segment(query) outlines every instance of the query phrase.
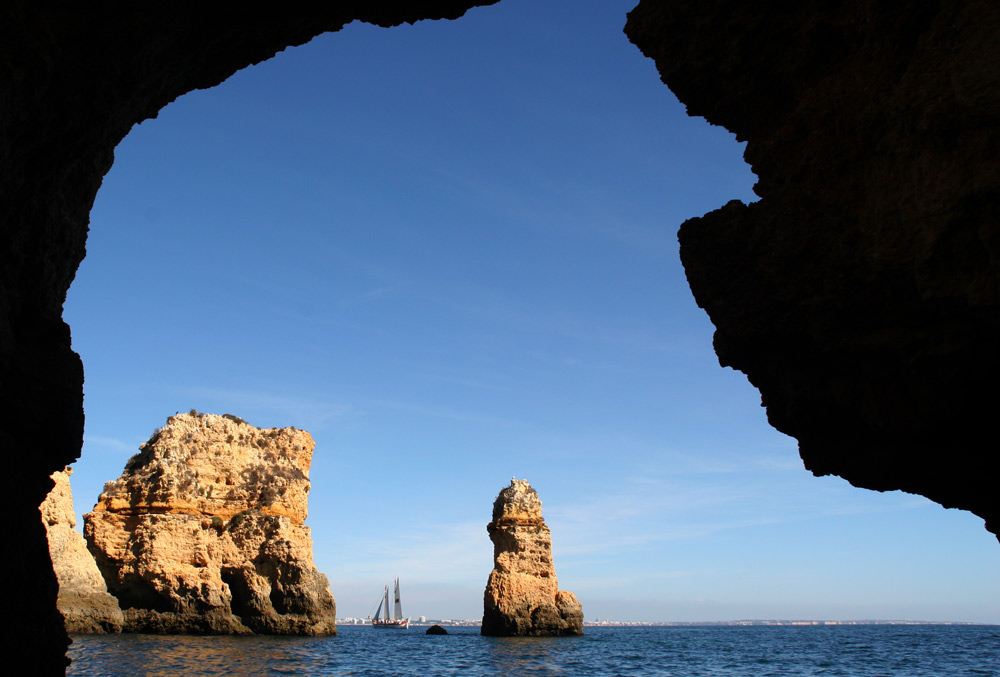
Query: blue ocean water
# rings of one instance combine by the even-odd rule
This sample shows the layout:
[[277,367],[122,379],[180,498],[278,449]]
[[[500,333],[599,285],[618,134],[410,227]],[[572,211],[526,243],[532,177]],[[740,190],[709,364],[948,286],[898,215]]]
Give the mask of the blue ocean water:
[[379,676],[390,675],[449,676],[539,675],[748,676],[760,677],[818,675],[853,677],[1000,676],[1000,626],[872,625],[868,626],[633,627],[623,628],[588,627],[581,638],[483,638],[476,628],[450,628],[448,636],[428,636],[421,627],[402,631],[376,630],[362,626],[346,626],[333,638],[120,635],[116,636],[73,636],[69,676],[133,677],[204,676],[238,675],[247,677],[289,675],[326,676]]

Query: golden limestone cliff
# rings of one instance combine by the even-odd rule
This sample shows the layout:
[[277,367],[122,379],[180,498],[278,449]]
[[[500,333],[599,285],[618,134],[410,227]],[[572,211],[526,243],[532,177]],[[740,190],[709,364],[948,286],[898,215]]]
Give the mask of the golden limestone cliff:
[[492,521],[486,526],[494,547],[494,568],[490,575],[484,595],[484,614],[481,631],[483,635],[508,636],[582,635],[583,614],[581,606],[573,593],[559,590],[552,559],[551,533],[542,516],[541,503],[537,493],[526,480],[512,479],[510,486],[502,489],[494,504]]
[[235,417],[193,413],[172,416],[127,464],[120,479],[107,483],[93,512],[84,516],[86,540],[111,590],[124,609],[129,632],[335,635],[335,605],[326,577],[314,568],[310,530],[304,524],[307,514],[308,474],[315,444],[309,433],[292,428],[260,430]]
[[51,474],[55,485],[39,508],[46,531],[52,563],[59,587],[57,606],[64,619],[67,632],[77,634],[122,632],[123,615],[116,599],[108,593],[105,582],[81,534],[75,529],[76,520],[70,483],[71,468]]

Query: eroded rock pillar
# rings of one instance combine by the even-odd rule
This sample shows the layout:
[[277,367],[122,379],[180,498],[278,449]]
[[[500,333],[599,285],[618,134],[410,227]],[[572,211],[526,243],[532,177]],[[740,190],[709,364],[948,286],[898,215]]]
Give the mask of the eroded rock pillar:
[[492,521],[486,526],[494,546],[494,568],[489,577],[484,596],[484,613],[481,631],[484,635],[509,636],[581,635],[583,619],[582,607],[573,593],[559,590],[552,558],[551,533],[543,518],[539,496],[526,480],[512,479],[510,486],[502,489],[494,504]]
[[68,468],[51,475],[55,485],[40,508],[47,535],[50,554],[59,586],[57,602],[58,608],[63,617],[67,632],[74,634],[120,633],[125,620],[116,599],[108,593],[105,582],[81,534],[75,530],[76,521],[70,482],[72,469]]

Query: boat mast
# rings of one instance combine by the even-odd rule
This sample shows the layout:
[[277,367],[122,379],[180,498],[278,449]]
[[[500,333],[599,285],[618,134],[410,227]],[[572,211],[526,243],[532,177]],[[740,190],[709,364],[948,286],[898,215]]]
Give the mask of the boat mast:
[[394,602],[394,620],[398,620],[402,619],[401,604],[399,589],[399,582],[398,578],[395,579]]

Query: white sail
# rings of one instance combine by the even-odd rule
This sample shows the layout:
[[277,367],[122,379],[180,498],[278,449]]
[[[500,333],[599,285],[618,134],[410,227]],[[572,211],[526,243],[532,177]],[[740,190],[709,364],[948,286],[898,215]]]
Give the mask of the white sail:
[[[370,618],[373,627],[378,628],[389,628],[408,629],[409,625],[409,618],[403,618],[401,604],[399,586],[399,578],[394,579],[394,604],[392,617],[390,617],[389,594],[389,589],[388,585],[385,586],[383,596],[378,605],[374,618]],[[384,608],[384,616],[382,612]]]

